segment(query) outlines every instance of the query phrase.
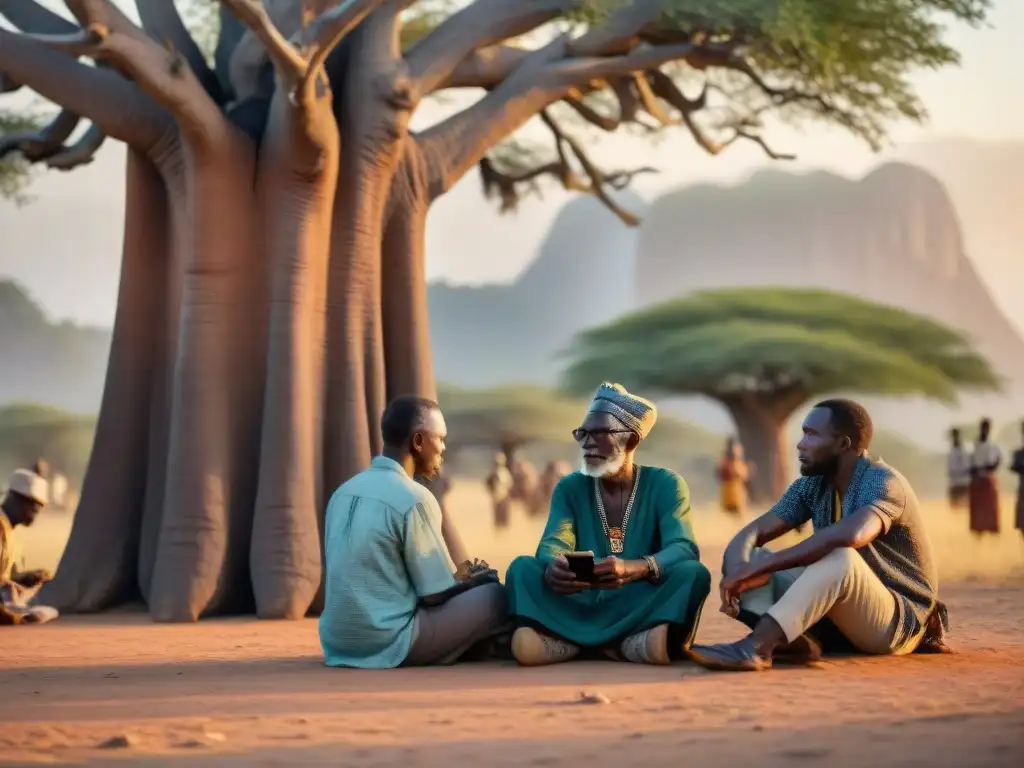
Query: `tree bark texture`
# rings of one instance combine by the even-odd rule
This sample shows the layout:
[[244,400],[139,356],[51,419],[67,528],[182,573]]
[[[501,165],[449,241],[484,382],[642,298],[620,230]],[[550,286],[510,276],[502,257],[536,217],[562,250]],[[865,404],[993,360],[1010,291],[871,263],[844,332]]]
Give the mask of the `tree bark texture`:
[[774,398],[770,396],[745,395],[723,400],[735,423],[740,441],[743,446],[746,459],[754,464],[750,485],[751,500],[757,503],[772,503],[780,497],[790,482],[791,465],[790,456],[795,452],[795,446],[789,443],[785,428],[789,419],[800,403],[789,397]]
[[[405,393],[437,397],[429,338],[424,242],[427,213],[432,202],[538,111],[601,78],[622,76],[680,57],[692,45],[633,53],[635,24],[571,47],[561,37],[534,54],[501,59],[522,68],[478,82],[489,91],[477,104],[415,136],[408,127],[418,102],[451,82],[466,85],[477,54],[577,6],[575,0],[492,0],[463,9],[404,55],[400,25],[413,0],[280,1],[222,0],[223,31],[215,71],[207,67],[170,1],[139,0],[139,28],[110,0],[65,0],[77,26],[30,0],[2,1],[0,12],[26,34],[0,27],[0,75],[60,105],[66,114],[92,121],[91,132],[127,143],[129,154],[123,269],[109,367],[96,439],[72,533],[55,579],[39,597],[64,611],[97,611],[140,596],[156,621],[194,621],[203,616],[250,611],[267,618],[298,618],[322,603],[323,515],[329,493],[368,464],[381,447],[379,419],[388,399]],[[449,515],[442,531],[457,561],[469,557]]]
[[[402,393],[436,397],[428,334],[424,253],[425,218],[431,199],[426,164],[407,128],[411,107],[408,79],[398,49],[398,16],[393,12],[369,16],[349,37],[332,66],[348,71],[340,79],[290,77],[285,58],[259,144],[218,112],[205,112],[199,95],[186,113],[176,114],[174,81],[154,103],[134,84],[74,62],[29,40],[11,39],[37,58],[34,86],[56,101],[67,100],[130,147],[122,279],[108,373],[94,448],[71,538],[55,579],[39,598],[65,611],[98,611],[140,596],[157,621],[194,621],[203,616],[254,611],[262,618],[300,618],[321,604],[323,514],[329,494],[380,451],[379,419],[388,398]],[[112,86],[111,104],[137,98],[146,108],[92,115],[76,94],[63,93],[64,67],[72,69],[75,88]],[[460,559],[468,556],[452,520],[446,517],[443,533]],[[145,81],[144,63],[133,60],[117,69]],[[364,66],[346,67],[354,57]]]

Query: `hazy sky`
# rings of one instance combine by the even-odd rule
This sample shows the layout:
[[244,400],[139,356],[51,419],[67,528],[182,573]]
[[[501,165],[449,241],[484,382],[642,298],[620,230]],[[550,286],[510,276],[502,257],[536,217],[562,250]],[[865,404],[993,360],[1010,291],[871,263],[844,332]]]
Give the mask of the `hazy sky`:
[[[83,322],[108,324],[112,321],[123,216],[123,149],[109,141],[92,165],[69,174],[50,172],[40,177],[32,189],[36,202],[22,209],[0,202],[0,276],[12,276],[25,284],[53,315]],[[895,126],[891,137],[896,144],[941,136],[983,139],[1024,139],[1024,103],[1017,70],[1009,64],[1017,60],[1020,31],[1024,31],[1024,0],[996,0],[989,29],[953,28],[948,38],[963,53],[963,68],[915,75],[920,94],[932,114],[927,126]],[[481,199],[478,175],[472,171],[431,213],[428,236],[428,276],[462,283],[503,280],[513,277],[531,260],[566,195],[552,188],[542,200],[529,199],[516,216],[498,216],[494,205]],[[680,130],[656,144],[617,136],[603,137],[593,151],[606,168],[650,164],[662,168],[661,175],[644,178],[635,188],[648,199],[665,189],[697,181],[734,182],[770,162],[753,146],[735,146],[716,159],[702,154]],[[771,131],[772,142],[778,149],[798,153],[799,160],[784,165],[792,169],[826,168],[858,177],[882,159],[841,133],[814,127],[803,133],[780,127]]]

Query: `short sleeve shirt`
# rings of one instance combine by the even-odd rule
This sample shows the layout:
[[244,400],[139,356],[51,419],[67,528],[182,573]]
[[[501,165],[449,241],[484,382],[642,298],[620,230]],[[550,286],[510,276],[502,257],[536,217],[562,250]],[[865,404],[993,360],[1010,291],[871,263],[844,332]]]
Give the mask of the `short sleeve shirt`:
[[412,479],[396,461],[377,456],[369,469],[350,479],[335,492],[328,505],[325,524],[325,606],[319,622],[320,638],[327,666],[390,668],[399,666],[407,656],[413,640],[415,612],[421,598],[444,591],[455,584],[454,567],[441,534],[442,514],[437,501],[430,491]]
[[897,471],[880,460],[876,461],[864,456],[858,462],[839,511],[834,508],[835,489],[821,476],[802,477],[795,481],[771,511],[782,520],[794,526],[811,521],[816,532],[863,508],[870,508],[881,519],[883,531],[873,542],[857,550],[872,570],[894,595],[899,611],[900,626],[894,642],[902,643],[920,633],[938,599],[938,575],[932,548],[920,511],[917,498],[907,480]]

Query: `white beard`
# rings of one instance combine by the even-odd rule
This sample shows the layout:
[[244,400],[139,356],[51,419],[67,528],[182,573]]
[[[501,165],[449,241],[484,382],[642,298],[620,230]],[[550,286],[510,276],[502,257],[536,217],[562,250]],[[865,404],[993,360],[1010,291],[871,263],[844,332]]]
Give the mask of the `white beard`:
[[589,464],[583,459],[581,459],[580,471],[586,476],[596,478],[603,478],[615,475],[621,470],[625,462],[626,457],[625,452],[619,452],[614,456],[597,465]]

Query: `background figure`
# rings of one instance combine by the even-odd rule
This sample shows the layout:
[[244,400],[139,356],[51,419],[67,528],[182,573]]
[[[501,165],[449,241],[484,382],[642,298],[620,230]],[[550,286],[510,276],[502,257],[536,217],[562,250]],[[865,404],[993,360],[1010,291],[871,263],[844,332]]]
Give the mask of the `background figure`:
[[513,454],[509,468],[512,479],[512,489],[511,493],[512,499],[522,502],[529,508],[537,495],[540,485],[538,473],[534,464],[526,459],[521,459]]
[[506,464],[506,458],[504,453],[497,453],[494,458],[494,464],[491,471],[486,480],[486,485],[490,494],[492,503],[494,523],[496,528],[504,528],[508,526],[509,521],[513,487],[513,478]]
[[979,427],[979,438],[972,455],[972,477],[969,494],[970,528],[974,533],[999,533],[999,485],[996,473],[1002,458],[1000,448],[994,443],[990,442],[991,421],[986,418],[981,420]]
[[717,467],[717,475],[720,486],[720,503],[723,511],[734,514],[742,514],[746,509],[748,500],[747,485],[749,478],[749,469],[745,460],[743,446],[733,437],[727,439],[723,455]]
[[958,428],[953,428],[950,432],[951,446],[947,461],[948,495],[950,506],[955,509],[963,507],[968,498],[971,481],[972,457],[969,448],[962,444],[961,433]]
[[547,514],[554,489],[560,479],[571,472],[570,468],[565,462],[557,461],[549,461],[537,481],[532,496],[526,504],[528,516],[532,518],[543,516]]
[[540,501],[531,512],[537,516],[547,513],[554,489],[560,479],[571,473],[571,469],[567,462],[561,461],[552,461],[547,464],[541,478],[538,496]]
[[1015,527],[1024,534],[1024,422],[1021,423],[1022,437],[1022,447],[1014,452],[1011,464],[1011,470],[1019,476],[1015,513]]

